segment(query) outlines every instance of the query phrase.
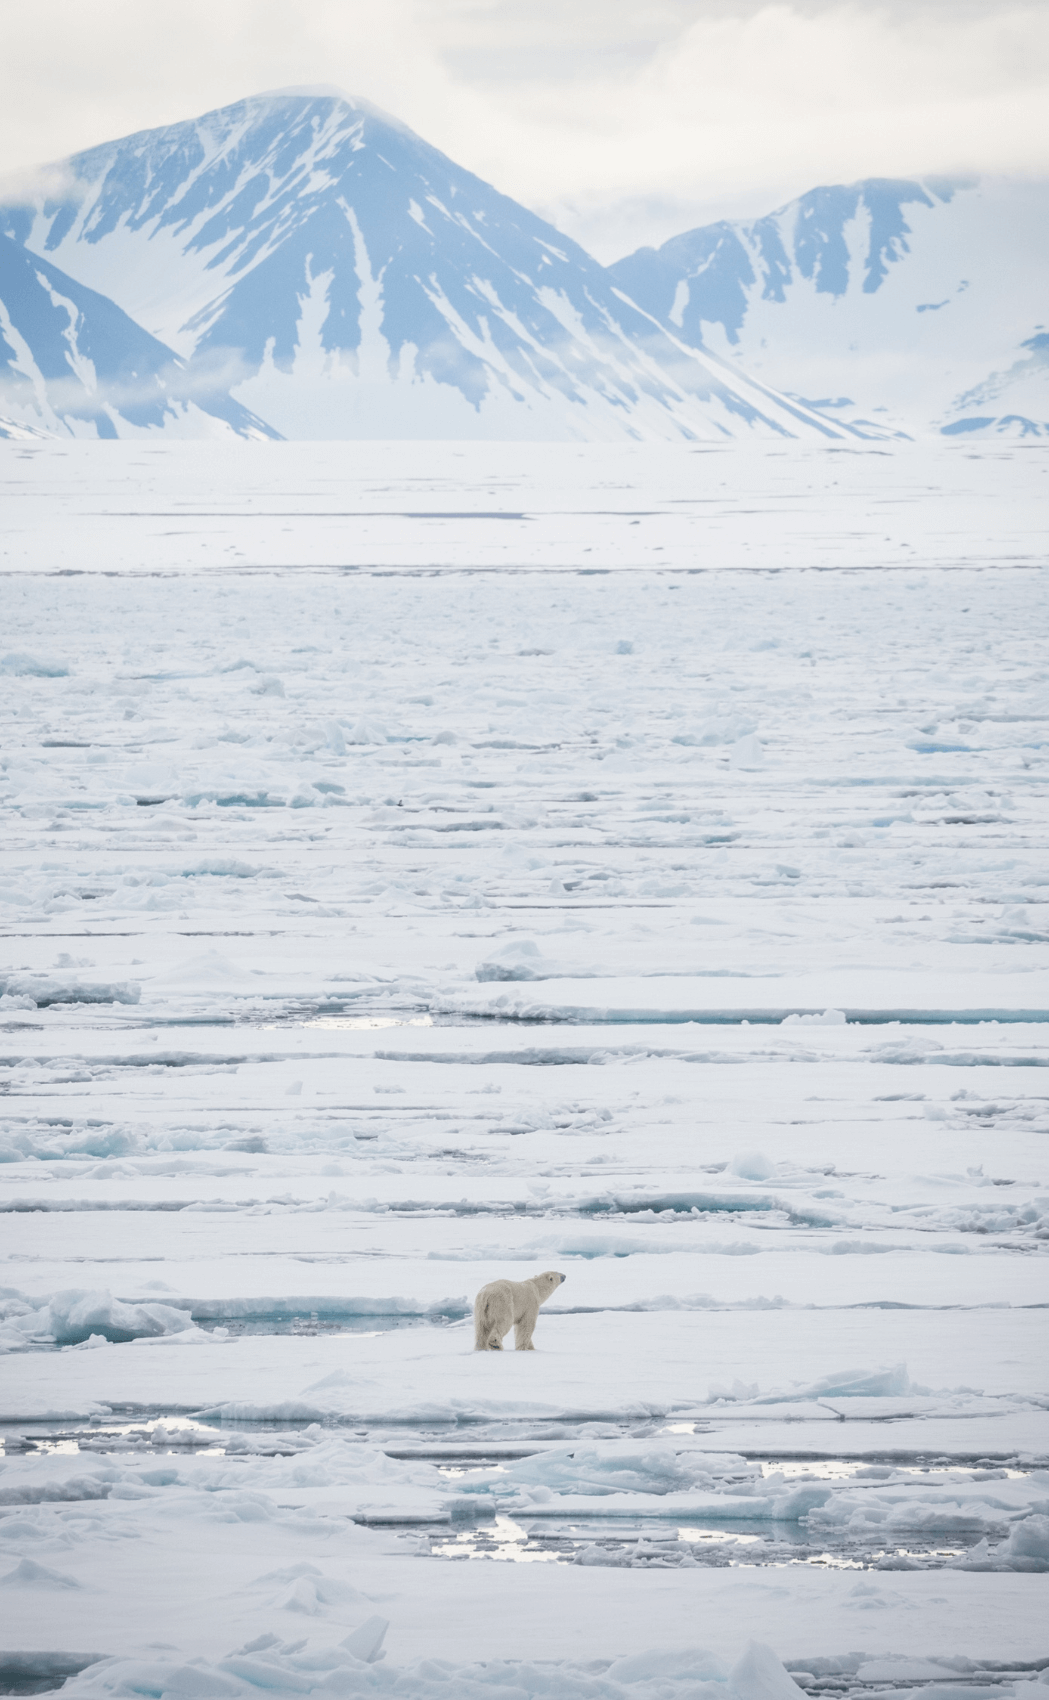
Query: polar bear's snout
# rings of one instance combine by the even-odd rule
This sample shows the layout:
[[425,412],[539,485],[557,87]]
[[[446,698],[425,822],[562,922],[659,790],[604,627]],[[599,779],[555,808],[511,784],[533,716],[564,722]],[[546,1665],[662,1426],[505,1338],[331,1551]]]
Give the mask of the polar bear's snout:
[[502,1350],[502,1341],[513,1326],[516,1350],[533,1350],[532,1337],[540,1306],[567,1278],[562,1272],[547,1271],[523,1281],[498,1280],[488,1284],[478,1293],[474,1307],[475,1333],[475,1350]]

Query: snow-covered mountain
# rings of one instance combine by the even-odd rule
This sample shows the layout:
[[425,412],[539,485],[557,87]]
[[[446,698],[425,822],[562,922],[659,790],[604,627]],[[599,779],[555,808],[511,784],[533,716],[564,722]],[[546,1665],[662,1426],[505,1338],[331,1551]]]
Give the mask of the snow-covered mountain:
[[246,100],[198,119],[138,134],[76,155],[59,167],[70,193],[0,212],[0,226],[17,242],[112,301],[153,336],[290,437],[710,437],[852,434],[705,350],[693,348],[622,295],[605,269],[559,232],[372,107],[330,92],[290,91]]
[[0,238],[0,437],[19,437],[60,434],[114,437],[156,432],[187,436],[236,433],[243,436],[273,436],[277,434],[229,396],[221,380],[201,365],[192,370],[104,295],[86,287],[7,237]]
[[928,178],[921,181],[873,180],[815,189],[768,216],[751,222],[721,222],[686,232],[656,249],[643,248],[610,268],[618,286],[686,342],[738,361],[747,371],[843,419],[885,421],[910,432],[1049,434],[1049,182],[1015,180],[950,181]]

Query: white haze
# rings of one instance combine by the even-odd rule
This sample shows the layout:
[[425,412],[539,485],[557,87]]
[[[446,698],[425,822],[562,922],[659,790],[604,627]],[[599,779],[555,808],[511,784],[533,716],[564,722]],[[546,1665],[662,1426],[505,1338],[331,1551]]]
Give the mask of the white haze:
[[819,3],[746,4],[746,0],[576,0],[571,8],[536,0],[386,0],[380,11],[357,0],[225,0],[221,8],[190,0],[174,9],[155,0],[42,0],[32,8],[8,8],[0,80],[0,176],[136,129],[168,123],[271,86],[332,81],[387,108],[469,168],[559,224],[605,260],[712,217],[756,214],[816,183],[864,176],[986,170],[1040,174],[1049,170],[1049,8],[1029,0],[919,0],[913,4]]

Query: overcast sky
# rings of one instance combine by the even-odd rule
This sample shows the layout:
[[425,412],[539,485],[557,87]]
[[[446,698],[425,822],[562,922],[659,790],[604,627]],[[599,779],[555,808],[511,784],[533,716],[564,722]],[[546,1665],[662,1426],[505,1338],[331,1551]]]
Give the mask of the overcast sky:
[[335,83],[388,109],[464,165],[554,221],[606,261],[711,218],[759,214],[817,183],[928,172],[1049,172],[1049,0],[299,0],[0,0],[0,174],[5,175],[136,129],[172,122],[261,90],[292,84]]

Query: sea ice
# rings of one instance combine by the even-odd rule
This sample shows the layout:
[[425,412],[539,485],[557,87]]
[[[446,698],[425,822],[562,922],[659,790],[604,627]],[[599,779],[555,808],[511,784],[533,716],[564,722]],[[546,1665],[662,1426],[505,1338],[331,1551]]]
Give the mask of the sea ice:
[[[0,448],[8,480],[0,888],[6,940],[0,997],[2,1308],[0,1547],[32,1680],[69,1674],[68,1694],[297,1692],[780,1700],[823,1680],[1017,1693],[1044,1652],[1047,1402],[1046,956],[1043,447],[899,445],[753,456],[710,443],[675,446],[63,444],[17,441]],[[473,1354],[467,1315],[481,1285],[549,1267],[571,1275],[528,1354]],[[908,515],[914,559],[886,554],[885,508]]]

